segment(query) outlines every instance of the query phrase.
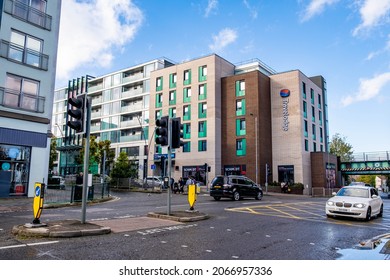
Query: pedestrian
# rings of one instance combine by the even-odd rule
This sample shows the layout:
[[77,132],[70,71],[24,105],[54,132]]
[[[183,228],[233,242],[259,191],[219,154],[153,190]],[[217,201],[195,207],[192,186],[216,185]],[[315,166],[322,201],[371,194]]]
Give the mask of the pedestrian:
[[184,191],[185,182],[183,178],[181,177],[180,176],[179,183],[179,193],[183,193]]
[[76,185],[83,185],[83,172],[80,172],[79,175],[76,176]]

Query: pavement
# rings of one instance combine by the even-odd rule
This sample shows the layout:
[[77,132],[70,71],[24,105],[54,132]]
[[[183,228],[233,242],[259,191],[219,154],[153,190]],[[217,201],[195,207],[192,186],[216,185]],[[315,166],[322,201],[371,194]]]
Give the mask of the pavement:
[[[12,233],[19,237],[40,237],[67,238],[108,234],[112,232],[117,233],[122,232],[146,230],[163,227],[179,226],[189,222],[193,222],[208,219],[208,215],[200,212],[187,210],[188,211],[171,211],[170,216],[166,213],[152,212],[148,213],[146,217],[135,217],[116,219],[109,219],[83,223],[79,220],[69,219],[64,220],[52,221],[46,223],[39,221],[39,223],[27,223],[23,225],[17,225],[12,228]],[[32,210],[33,198],[12,198],[0,199],[0,213],[27,211]],[[52,205],[44,207],[64,207],[67,205],[59,204],[55,206]]]

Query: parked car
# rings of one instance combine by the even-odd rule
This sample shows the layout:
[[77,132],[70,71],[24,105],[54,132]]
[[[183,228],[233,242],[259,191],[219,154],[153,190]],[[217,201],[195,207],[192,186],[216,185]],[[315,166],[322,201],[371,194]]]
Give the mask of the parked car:
[[149,187],[159,187],[159,186],[163,187],[163,179],[161,177],[155,176],[149,176],[145,178],[144,179],[144,186]]
[[225,176],[220,175],[215,177],[211,182],[210,189],[210,194],[215,200],[219,200],[224,197],[233,199],[237,201],[244,197],[252,197],[257,200],[261,200],[263,196],[262,188],[250,179],[244,176],[235,175],[231,175]]
[[369,186],[354,185],[352,186],[346,186],[340,189],[337,193],[333,193],[334,196],[327,201],[325,209],[327,217],[335,217],[339,216],[344,217],[351,217],[355,218],[364,219],[368,222],[373,216],[382,217],[383,215],[383,202],[376,189],[376,188]]
[[351,182],[349,186],[368,186],[368,187],[372,185],[362,182]]
[[52,176],[48,178],[48,183],[47,188],[52,189],[59,189],[64,190],[65,188],[65,179],[61,176]]

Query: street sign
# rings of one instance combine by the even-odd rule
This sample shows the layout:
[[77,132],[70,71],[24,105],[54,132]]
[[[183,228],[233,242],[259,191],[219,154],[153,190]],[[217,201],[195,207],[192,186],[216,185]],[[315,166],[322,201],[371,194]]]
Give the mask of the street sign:
[[188,201],[190,206],[190,210],[194,210],[194,205],[196,201],[197,197],[196,189],[196,185],[192,184],[188,186]]
[[156,165],[154,164],[152,164],[151,167],[152,170],[155,170],[156,169]]
[[35,194],[33,202],[33,211],[34,217],[33,224],[40,224],[40,219],[39,221],[42,211],[43,207],[44,195],[44,191],[45,185],[42,183],[35,183],[35,185],[34,190]]

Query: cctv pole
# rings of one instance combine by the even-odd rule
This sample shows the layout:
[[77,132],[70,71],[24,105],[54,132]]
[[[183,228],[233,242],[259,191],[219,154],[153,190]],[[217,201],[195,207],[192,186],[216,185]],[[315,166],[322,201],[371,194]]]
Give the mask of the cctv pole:
[[168,183],[168,187],[167,196],[168,194],[167,201],[167,214],[168,216],[171,215],[171,192],[172,192],[170,184],[171,184],[171,174],[172,170],[171,163],[172,161],[171,156],[172,136],[172,120],[170,117],[168,120],[168,174],[167,174],[169,179]]
[[81,223],[85,225],[86,219],[86,203],[87,199],[88,181],[89,158],[90,140],[90,128],[91,106],[91,99],[86,96],[86,111],[85,133],[85,140],[84,161],[83,178],[82,199],[82,212]]

